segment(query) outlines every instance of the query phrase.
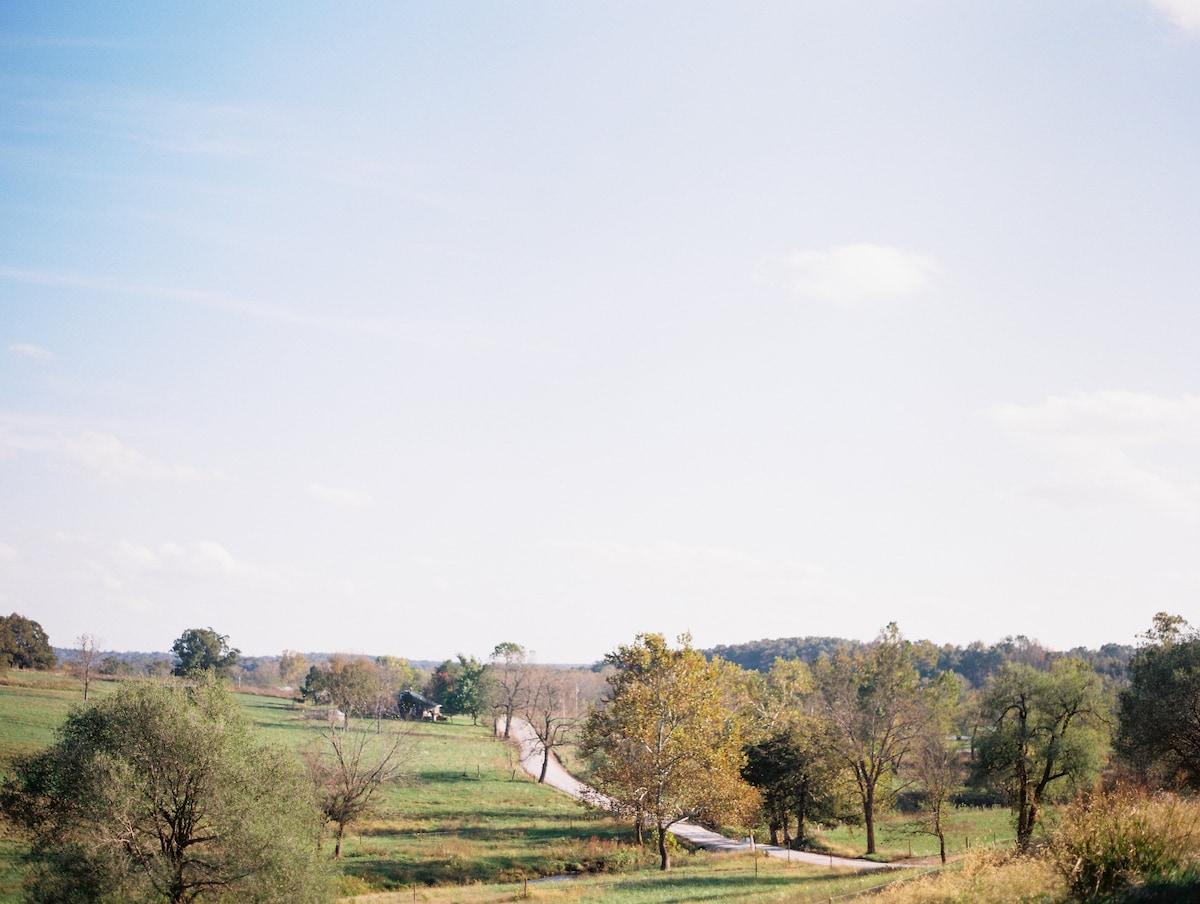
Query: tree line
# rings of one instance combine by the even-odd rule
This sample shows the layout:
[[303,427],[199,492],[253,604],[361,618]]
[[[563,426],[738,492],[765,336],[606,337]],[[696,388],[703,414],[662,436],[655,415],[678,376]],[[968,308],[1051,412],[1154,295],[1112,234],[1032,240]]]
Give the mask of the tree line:
[[892,623],[868,644],[842,644],[819,639],[813,660],[776,658],[769,668],[748,670],[724,658],[693,649],[686,634],[673,647],[659,634],[645,634],[610,654],[606,694],[584,724],[580,744],[593,763],[589,778],[598,791],[597,803],[627,815],[638,832],[649,826],[656,834],[662,868],[670,866],[666,834],[677,821],[690,818],[713,826],[748,827],[764,822],[774,843],[803,844],[808,822],[853,822],[865,826],[866,854],[876,854],[875,819],[904,791],[918,791],[926,830],[938,836],[945,859],[944,811],[955,795],[971,790],[1005,801],[1013,810],[1018,847],[1028,849],[1046,807],[1094,787],[1103,773],[1155,787],[1200,787],[1200,635],[1181,618],[1160,613],[1120,679],[1077,656],[1051,655],[1026,639],[1004,644],[1005,657],[976,685],[956,670],[931,668],[931,644],[909,642]]
[[[1054,659],[1067,658],[1078,659],[1090,665],[1098,672],[1119,682],[1128,678],[1127,665],[1137,649],[1131,645],[1108,643],[1097,649],[1077,647],[1067,651],[1053,651],[1024,635],[1010,635],[991,645],[978,640],[966,645],[936,644],[928,640],[913,641],[914,661],[922,677],[952,670],[971,687],[979,688],[1006,663],[1015,662],[1046,669]],[[834,637],[807,636],[791,638],[764,639],[733,645],[720,645],[703,651],[707,659],[720,658],[748,670],[768,672],[777,659],[796,659],[810,664],[821,658],[830,658],[838,651],[852,652],[869,644],[860,641]]]

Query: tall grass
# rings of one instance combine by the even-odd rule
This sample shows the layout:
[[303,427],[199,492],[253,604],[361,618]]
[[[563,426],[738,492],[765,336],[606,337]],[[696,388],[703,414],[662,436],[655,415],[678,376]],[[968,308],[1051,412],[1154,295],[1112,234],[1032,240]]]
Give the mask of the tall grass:
[[1064,880],[1047,859],[1032,857],[1019,857],[1008,853],[978,849],[973,851],[949,869],[891,886],[871,899],[876,904],[1050,904],[1064,899],[1066,890]]
[[1104,899],[1118,892],[1138,886],[1189,888],[1189,894],[1178,900],[1193,900],[1200,889],[1200,801],[1163,792],[1153,794],[1131,787],[1120,787],[1081,798],[1064,810],[1059,826],[1050,839],[1049,853],[1075,898],[1085,901]]

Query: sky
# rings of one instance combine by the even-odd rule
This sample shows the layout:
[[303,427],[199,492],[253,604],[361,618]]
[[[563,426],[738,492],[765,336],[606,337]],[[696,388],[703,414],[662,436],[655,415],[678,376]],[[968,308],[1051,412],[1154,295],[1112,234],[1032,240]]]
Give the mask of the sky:
[[58,647],[90,632],[109,650],[166,650],[186,628],[212,626],[248,655],[335,651],[438,660],[516,641],[544,662],[593,662],[643,632],[689,633],[698,647],[808,634],[870,639],[892,621],[910,638],[962,644],[1024,634],[1056,649],[1134,642],[1160,610],[1200,621],[1200,0],[948,0],[716,3],[73,3],[0,3],[0,609],[38,620]]

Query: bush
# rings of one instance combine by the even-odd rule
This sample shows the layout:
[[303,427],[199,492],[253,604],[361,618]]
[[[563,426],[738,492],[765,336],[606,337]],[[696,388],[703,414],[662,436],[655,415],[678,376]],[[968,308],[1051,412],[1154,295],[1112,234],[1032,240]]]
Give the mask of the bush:
[[1151,794],[1134,788],[1122,787],[1081,798],[1064,811],[1059,827],[1050,839],[1050,854],[1057,868],[1065,876],[1072,895],[1079,900],[1095,900],[1144,883],[1190,884],[1200,879],[1200,802],[1168,793]]

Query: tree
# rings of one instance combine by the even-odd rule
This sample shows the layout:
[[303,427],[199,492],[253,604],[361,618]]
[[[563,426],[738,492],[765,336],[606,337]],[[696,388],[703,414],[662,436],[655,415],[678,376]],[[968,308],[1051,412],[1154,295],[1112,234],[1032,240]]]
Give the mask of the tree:
[[977,741],[976,778],[999,783],[1009,795],[1017,815],[1017,839],[1019,848],[1027,849],[1051,785],[1065,784],[1070,788],[1084,787],[1095,780],[1104,761],[1107,743],[1103,728],[1106,712],[1099,675],[1082,661],[1071,659],[1056,660],[1048,673],[1023,663],[1008,662],[989,681],[982,703],[991,727]]
[[779,830],[783,831],[785,846],[791,847],[790,821],[794,815],[797,825],[796,843],[803,845],[806,837],[805,824],[814,819],[824,820],[837,819],[843,812],[845,766],[837,751],[837,738],[832,734],[833,725],[820,718],[800,717],[792,721],[792,727],[778,730],[765,739],[746,747],[747,760],[741,771],[744,779],[760,791],[772,844],[778,844]]
[[[341,654],[335,654],[330,657],[326,666],[311,665],[301,693],[306,700],[325,701],[344,712],[348,726],[351,715],[375,714],[381,702],[380,686],[381,680],[379,666],[366,657]],[[393,695],[386,702],[390,707],[396,702]]]
[[528,655],[524,647],[512,642],[504,642],[497,645],[490,656],[491,674],[493,678],[495,691],[493,699],[493,704],[498,714],[502,714],[504,725],[503,737],[507,740],[510,736],[511,723],[524,703],[527,692],[528,675],[527,671]]
[[77,648],[74,657],[75,670],[83,682],[84,688],[83,700],[87,700],[90,682],[95,665],[99,642],[95,635],[88,633],[82,633],[76,640]]
[[812,691],[812,671],[802,660],[777,658],[767,673],[751,672],[747,674],[757,677],[759,685],[752,702],[755,723],[765,735],[784,730],[798,718],[805,699]]
[[891,789],[890,784],[930,714],[950,692],[950,685],[944,682],[922,683],[912,657],[910,646],[894,623],[888,625],[870,647],[836,652],[831,660],[820,660],[813,670],[823,713],[836,726],[839,750],[854,775],[866,827],[867,854],[876,854],[875,815],[880,796]]
[[47,634],[39,623],[13,612],[10,616],[0,617],[0,661],[9,666],[25,669],[47,670],[54,669],[57,664],[57,659],[50,644]]
[[580,749],[593,761],[592,780],[611,808],[633,819],[640,838],[642,820],[649,820],[656,830],[661,870],[670,868],[667,837],[670,826],[686,818],[696,818],[714,825],[728,818],[743,819],[757,800],[738,772],[744,760],[738,720],[723,706],[717,674],[700,652],[691,648],[689,635],[680,637],[680,648],[670,648],[660,634],[641,634],[632,646],[623,646],[605,658],[615,669],[602,705],[587,718]]
[[925,790],[924,814],[926,818],[927,831],[938,838],[940,858],[944,865],[947,861],[945,834],[945,809],[952,795],[961,785],[963,770],[958,751],[948,742],[945,733],[935,724],[931,730],[925,732],[919,740],[912,758],[913,772]]
[[328,881],[315,856],[321,819],[296,757],[283,747],[259,743],[232,697],[209,676],[190,686],[134,683],[122,685],[114,694],[71,711],[48,749],[18,759],[0,791],[0,811],[31,838],[29,885],[30,901],[165,902],[172,904],[209,901],[314,902],[330,900]]
[[285,649],[280,657],[279,666],[279,676],[284,685],[294,688],[308,671],[308,664],[304,655],[298,652]]
[[523,716],[532,728],[543,756],[538,782],[544,784],[553,750],[567,743],[568,734],[576,722],[576,715],[569,707],[572,690],[565,671],[551,667],[543,666],[530,668],[528,693],[525,697]]
[[366,815],[376,803],[382,786],[401,777],[408,757],[411,733],[394,733],[377,745],[371,744],[371,735],[364,731],[330,730],[321,733],[321,742],[305,751],[306,769],[315,790],[320,808],[326,820],[334,824],[336,833],[334,860],[340,859],[344,835],[347,829]]
[[205,629],[195,628],[186,630],[172,645],[172,651],[176,657],[173,674],[180,677],[196,677],[209,672],[220,678],[229,678],[233,666],[237,663],[240,650],[228,647],[228,636],[218,634],[210,627]]
[[1142,771],[1167,784],[1179,784],[1200,790],[1200,635],[1180,617],[1157,613],[1154,628],[1145,636],[1146,644],[1137,650],[1129,665],[1130,686],[1120,692],[1118,708],[1119,727],[1117,746],[1123,757]]
[[467,714],[471,716],[473,724],[477,724],[479,716],[491,706],[493,687],[489,665],[481,662],[474,657],[467,657],[460,653],[456,660],[445,660],[432,674],[425,690],[428,696],[442,705],[442,711],[447,715]]

